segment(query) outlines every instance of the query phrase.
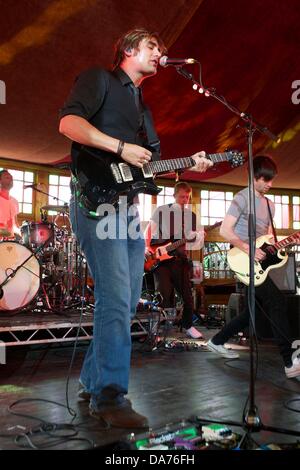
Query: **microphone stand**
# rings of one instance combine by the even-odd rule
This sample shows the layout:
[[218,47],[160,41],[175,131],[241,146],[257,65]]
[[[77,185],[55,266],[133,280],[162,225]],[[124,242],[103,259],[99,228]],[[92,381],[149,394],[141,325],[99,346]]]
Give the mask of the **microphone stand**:
[[[33,190],[40,193],[52,198],[56,201],[62,203],[63,203],[64,206],[68,207],[68,203],[59,198],[55,196],[53,196],[49,193],[38,188],[38,184],[31,185]],[[48,217],[46,213],[46,211],[44,211],[44,213],[42,208],[40,208],[41,221],[47,223],[48,221]]]
[[220,102],[241,119],[243,120],[245,129],[248,152],[248,174],[249,196],[248,223],[249,249],[249,270],[250,282],[248,290],[248,304],[250,316],[249,333],[250,360],[249,383],[249,404],[247,412],[243,416],[243,422],[211,420],[197,417],[198,424],[215,422],[216,423],[236,426],[244,428],[245,432],[238,445],[238,449],[254,449],[258,445],[250,435],[254,432],[258,432],[262,430],[271,432],[296,436],[300,436],[300,431],[296,431],[287,429],[270,426],[263,424],[258,411],[255,401],[255,379],[254,336],[256,336],[255,323],[255,295],[254,272],[254,259],[256,244],[256,228],[255,205],[254,177],[253,164],[253,135],[257,131],[274,141],[278,141],[278,138],[266,127],[254,120],[252,116],[243,112],[229,102],[222,96],[217,93],[215,88],[208,88],[203,85],[201,77],[201,64],[199,64],[200,68],[200,82],[196,81],[193,75],[186,70],[181,66],[176,66],[176,71],[185,78],[193,82],[193,89],[208,97],[212,97]]
[[63,205],[68,206],[68,203],[57,197],[52,195],[49,193],[38,188],[37,189],[38,184],[34,184],[33,186],[32,184],[32,189],[35,191],[45,195],[52,198],[53,199],[58,202],[63,203]]

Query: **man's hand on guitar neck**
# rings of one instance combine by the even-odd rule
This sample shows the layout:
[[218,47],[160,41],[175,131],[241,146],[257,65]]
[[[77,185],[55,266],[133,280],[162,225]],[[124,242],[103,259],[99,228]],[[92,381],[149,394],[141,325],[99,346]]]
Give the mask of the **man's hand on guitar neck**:
[[209,168],[213,166],[213,162],[206,158],[206,153],[203,151],[199,152],[198,152],[191,156],[196,163],[191,169],[190,167],[190,171],[203,172],[207,171],[208,169]]

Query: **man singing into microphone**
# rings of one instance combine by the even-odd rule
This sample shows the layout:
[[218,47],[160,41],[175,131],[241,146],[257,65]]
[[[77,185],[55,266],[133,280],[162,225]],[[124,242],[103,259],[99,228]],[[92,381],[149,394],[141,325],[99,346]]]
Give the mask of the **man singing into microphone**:
[[12,175],[5,169],[0,172],[0,237],[14,237],[14,233],[19,231],[17,219],[17,215],[19,212],[19,208],[18,201],[13,197],[9,195],[9,193],[13,186],[13,180]]
[[[88,213],[82,199],[76,203],[76,197],[80,197],[81,192],[79,180],[83,173],[88,175],[83,183],[86,187],[97,177],[97,160],[90,157],[93,148],[104,159],[113,154],[118,156],[121,162],[140,168],[153,158],[152,152],[145,148],[147,144],[158,141],[149,109],[142,100],[140,88],[145,79],[156,74],[159,59],[164,51],[164,45],[157,34],[143,29],[136,29],[128,32],[118,40],[116,45],[114,67],[112,71],[96,68],[83,72],[77,79],[69,97],[60,112],[60,132],[72,140],[72,169],[74,185],[78,191],[72,188],[73,195],[70,204],[70,213],[73,229],[87,260],[95,286],[94,290],[95,302],[93,339],[87,352],[81,372],[79,397],[89,402],[90,414],[101,422],[102,427],[144,428],[148,426],[147,418],[134,410],[129,400],[125,397],[128,392],[131,346],[130,321],[135,312],[140,295],[142,285],[145,243],[142,237],[131,237],[129,231],[133,216],[122,210],[104,217],[107,224],[114,224],[118,231],[104,239],[97,237],[98,220]],[[194,171],[204,172],[211,166],[211,162],[205,158],[204,152],[198,152],[192,156],[195,163]],[[84,159],[80,157],[83,144],[89,150]],[[138,217],[137,210],[130,200],[130,212]]]

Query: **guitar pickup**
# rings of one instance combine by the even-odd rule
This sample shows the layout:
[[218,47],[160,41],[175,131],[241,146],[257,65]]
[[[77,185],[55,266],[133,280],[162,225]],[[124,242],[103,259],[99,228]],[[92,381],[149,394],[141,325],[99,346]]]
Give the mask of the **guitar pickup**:
[[111,164],[111,170],[114,178],[117,183],[121,184],[122,182],[122,177],[117,164]]
[[151,170],[150,165],[147,164],[143,166],[142,171],[145,179],[146,178],[152,178],[153,176],[153,172]]
[[133,181],[133,178],[132,173],[130,167],[125,163],[120,163],[118,166],[123,180],[124,182]]

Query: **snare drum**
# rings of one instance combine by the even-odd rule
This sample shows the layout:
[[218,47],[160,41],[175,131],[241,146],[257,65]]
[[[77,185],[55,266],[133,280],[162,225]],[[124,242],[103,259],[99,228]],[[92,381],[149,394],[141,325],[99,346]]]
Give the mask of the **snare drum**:
[[43,222],[39,223],[35,222],[25,222],[21,227],[21,231],[23,242],[27,247],[31,248],[35,248],[39,247],[44,244],[44,247],[54,244],[54,223]]
[[28,258],[28,260],[8,281],[2,288],[4,293],[0,299],[0,310],[11,311],[22,308],[28,304],[33,299],[37,293],[40,285],[40,266],[37,259],[30,250],[20,243],[11,241],[0,242],[0,284],[2,284],[10,274]]

